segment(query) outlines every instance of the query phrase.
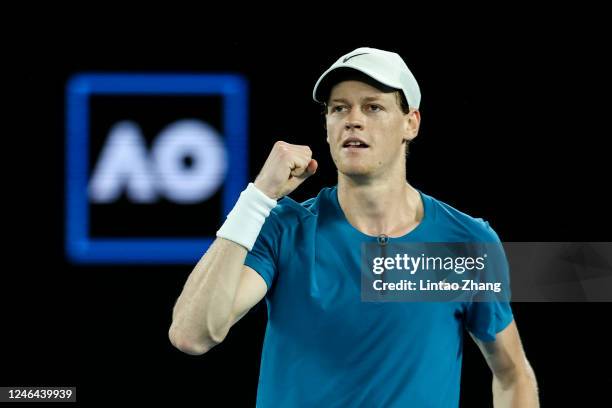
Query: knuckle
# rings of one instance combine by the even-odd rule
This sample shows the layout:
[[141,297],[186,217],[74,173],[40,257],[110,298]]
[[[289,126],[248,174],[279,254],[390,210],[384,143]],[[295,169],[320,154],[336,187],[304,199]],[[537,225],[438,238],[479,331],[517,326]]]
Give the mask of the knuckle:
[[278,150],[282,150],[287,148],[287,143],[283,141],[276,141],[274,145],[274,149]]

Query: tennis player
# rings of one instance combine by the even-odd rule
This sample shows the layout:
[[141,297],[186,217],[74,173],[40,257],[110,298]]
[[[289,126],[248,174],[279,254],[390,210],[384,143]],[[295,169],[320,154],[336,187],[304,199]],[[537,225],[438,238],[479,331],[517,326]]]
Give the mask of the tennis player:
[[175,305],[169,335],[172,344],[184,353],[201,355],[223,341],[231,327],[264,297],[269,313],[263,348],[257,398],[257,407],[458,407],[464,331],[476,342],[493,374],[492,389],[494,407],[538,407],[538,394],[534,372],[525,356],[509,302],[362,302],[360,286],[360,260],[362,243],[459,242],[500,242],[496,233],[486,221],[468,215],[410,185],[405,171],[409,143],[417,136],[421,119],[419,109],[421,94],[415,78],[399,54],[372,48],[359,48],[343,56],[321,75],[313,90],[313,99],[324,106],[327,140],[338,174],[337,186],[322,189],[317,196],[299,204],[287,196],[318,170],[310,147],[276,141],[256,180],[245,188],[210,247],[191,273]]

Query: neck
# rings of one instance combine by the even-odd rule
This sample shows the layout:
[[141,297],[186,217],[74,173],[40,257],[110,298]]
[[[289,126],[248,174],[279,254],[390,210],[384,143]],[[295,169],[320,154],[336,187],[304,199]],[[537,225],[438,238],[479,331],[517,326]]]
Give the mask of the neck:
[[349,176],[338,173],[338,199],[341,207],[349,223],[363,233],[373,236],[384,234],[391,237],[397,237],[405,235],[417,226],[423,217],[423,204],[419,193],[405,180],[405,173],[398,173],[396,177],[378,178],[374,179],[370,178]]

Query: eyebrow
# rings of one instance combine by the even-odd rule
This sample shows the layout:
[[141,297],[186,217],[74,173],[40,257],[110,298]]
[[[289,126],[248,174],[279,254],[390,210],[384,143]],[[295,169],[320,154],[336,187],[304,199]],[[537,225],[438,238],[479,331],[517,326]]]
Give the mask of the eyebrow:
[[[364,102],[379,101],[381,98],[378,96],[367,96],[369,97],[365,97],[360,101]],[[348,100],[347,100],[343,98],[335,98],[337,99],[332,99],[331,102],[335,102],[348,103]]]

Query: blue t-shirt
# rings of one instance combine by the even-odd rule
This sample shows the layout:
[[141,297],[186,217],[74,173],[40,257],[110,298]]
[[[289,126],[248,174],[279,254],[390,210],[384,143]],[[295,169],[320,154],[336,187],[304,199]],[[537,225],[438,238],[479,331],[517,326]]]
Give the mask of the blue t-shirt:
[[[362,233],[348,222],[338,202],[337,187],[322,189],[318,196],[300,204],[287,197],[280,200],[267,219],[253,248],[244,262],[261,275],[269,288],[265,298],[268,310],[268,319],[262,353],[257,399],[257,407],[458,407],[464,327],[481,340],[490,341],[513,320],[509,302],[361,302],[360,250],[362,242],[376,242],[376,238]],[[391,238],[390,242],[499,242],[498,236],[485,220],[471,217],[419,191],[424,205],[424,217],[416,228],[403,237]]]

